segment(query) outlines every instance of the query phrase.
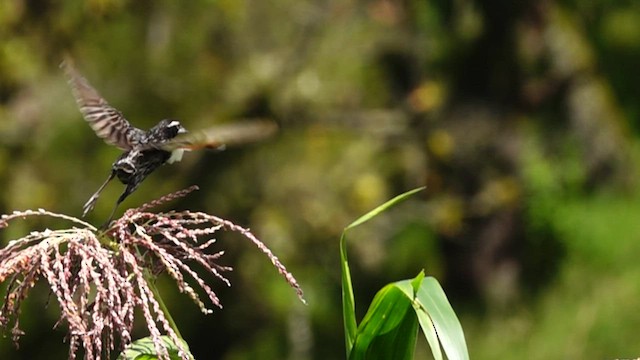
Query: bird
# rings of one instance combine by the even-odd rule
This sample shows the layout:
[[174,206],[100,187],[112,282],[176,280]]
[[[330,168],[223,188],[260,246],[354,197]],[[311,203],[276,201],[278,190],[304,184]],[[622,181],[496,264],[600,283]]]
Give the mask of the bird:
[[164,164],[171,164],[181,160],[184,152],[199,149],[211,149],[222,150],[228,145],[260,140],[273,134],[277,128],[274,122],[265,120],[255,120],[226,125],[220,125],[194,132],[188,132],[177,119],[163,119],[147,131],[134,127],[117,108],[112,107],[77,69],[72,58],[66,56],[60,65],[66,76],[77,105],[83,117],[99,138],[108,144],[119,148],[124,151],[112,164],[110,174],[105,181],[83,206],[83,218],[93,210],[101,193],[110,181],[116,178],[126,187],[117,200],[109,217],[103,227],[110,223],[119,205],[140,186],[147,176]]

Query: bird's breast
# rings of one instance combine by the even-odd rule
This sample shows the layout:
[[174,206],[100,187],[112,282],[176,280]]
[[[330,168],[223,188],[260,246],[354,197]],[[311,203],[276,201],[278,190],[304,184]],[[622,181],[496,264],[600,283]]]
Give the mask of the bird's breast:
[[160,166],[167,162],[171,155],[170,151],[158,150],[155,149],[142,151],[138,149],[134,149],[121,155],[119,159],[113,164],[112,169],[115,171],[118,178],[123,184],[139,183],[149,174],[156,170]]

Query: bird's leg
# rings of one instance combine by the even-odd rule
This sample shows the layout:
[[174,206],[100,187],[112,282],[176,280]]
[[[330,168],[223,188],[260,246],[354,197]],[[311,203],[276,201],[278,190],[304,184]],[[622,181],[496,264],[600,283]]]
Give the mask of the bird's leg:
[[84,218],[88,213],[94,209],[95,205],[101,193],[108,183],[115,177],[116,173],[113,169],[111,173],[107,179],[85,204],[83,207],[83,212],[82,217]]
[[135,190],[135,186],[127,185],[127,186],[122,194],[121,194],[113,208],[111,213],[109,217],[100,227],[100,229],[106,229],[109,225],[111,222],[115,213],[115,212],[120,204],[122,202]]

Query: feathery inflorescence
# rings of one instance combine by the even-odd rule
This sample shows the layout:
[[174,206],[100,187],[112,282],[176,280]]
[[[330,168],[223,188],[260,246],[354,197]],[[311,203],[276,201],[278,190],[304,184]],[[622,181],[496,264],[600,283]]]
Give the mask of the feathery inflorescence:
[[[188,353],[165,313],[150,283],[158,274],[165,272],[175,281],[179,290],[189,296],[204,314],[212,313],[212,307],[223,308],[220,299],[198,270],[200,269],[229,286],[231,282],[223,275],[232,268],[217,263],[224,252],[212,249],[216,241],[212,235],[221,230],[237,232],[255,244],[268,258],[304,302],[302,290],[295,279],[269,249],[247,229],[210,214],[189,211],[153,213],[148,210],[163,203],[185,196],[198,188],[194,186],[168,195],[137,208],[128,210],[104,232],[77,218],[42,210],[16,212],[0,217],[0,229],[8,226],[11,221],[37,216],[46,216],[70,221],[73,225],[70,229],[35,231],[19,239],[10,241],[0,252],[0,283],[7,282],[0,313],[0,327],[10,328],[15,343],[23,334],[19,325],[20,305],[41,277],[47,282],[61,309],[60,322],[67,322],[70,345],[69,358],[74,360],[82,347],[85,360],[108,358],[118,343],[123,347],[132,342],[131,334],[134,322],[134,309],[140,308],[157,353],[163,359],[169,359],[167,346],[161,337],[164,332],[180,350],[181,358],[189,359]],[[205,301],[195,288],[201,288],[207,296]]]

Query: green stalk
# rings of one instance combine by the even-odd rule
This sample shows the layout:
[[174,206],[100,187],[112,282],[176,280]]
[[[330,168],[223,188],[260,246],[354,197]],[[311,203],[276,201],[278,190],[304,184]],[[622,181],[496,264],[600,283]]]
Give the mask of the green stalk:
[[170,326],[176,334],[180,340],[184,341],[184,340],[179,330],[177,325],[173,319],[156,286],[153,278],[150,273],[148,269],[144,269],[144,276],[147,282],[149,287],[153,293],[155,298],[158,302],[160,307],[166,318]]

